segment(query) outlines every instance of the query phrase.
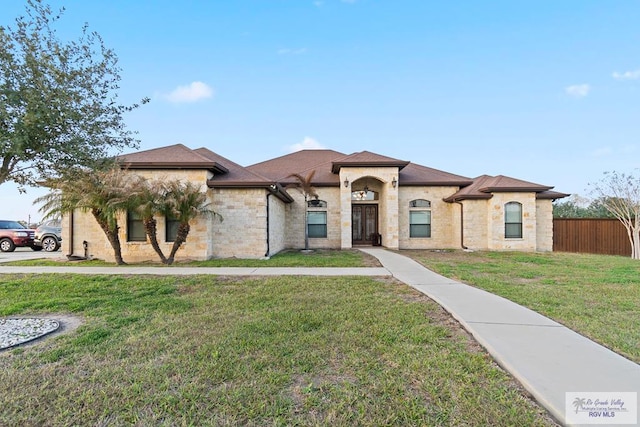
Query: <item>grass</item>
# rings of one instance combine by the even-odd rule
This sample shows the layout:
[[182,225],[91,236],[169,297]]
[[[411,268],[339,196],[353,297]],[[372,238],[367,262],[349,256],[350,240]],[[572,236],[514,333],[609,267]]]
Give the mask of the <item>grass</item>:
[[629,258],[615,256],[561,253],[475,252],[467,253],[460,251],[400,251],[405,255],[412,257],[427,267],[443,275],[486,290],[532,309],[559,322],[640,364],[640,262]]
[[[268,259],[250,259],[228,258],[213,259],[204,261],[181,261],[179,256],[173,265],[181,267],[301,267],[376,267],[381,265],[374,257],[357,250],[329,250],[317,249],[310,253],[305,253],[295,250],[281,252]],[[62,257],[59,259],[39,259],[8,262],[2,265],[15,266],[115,266],[115,263],[110,263],[100,260],[68,261]],[[164,266],[158,262],[142,264],[151,265]],[[140,266],[141,264],[127,264],[133,266]]]
[[0,425],[456,425],[554,425],[553,421],[523,393],[520,387],[435,303],[415,291],[392,280],[357,277],[325,278],[316,277],[232,278],[209,276],[167,277],[127,276],[33,275],[0,277],[0,316],[57,313],[73,314],[84,319],[77,331],[0,353]]

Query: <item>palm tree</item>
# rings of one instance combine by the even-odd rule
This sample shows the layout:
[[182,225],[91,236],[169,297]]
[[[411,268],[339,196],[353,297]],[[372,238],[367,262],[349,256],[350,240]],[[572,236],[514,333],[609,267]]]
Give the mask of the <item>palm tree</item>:
[[98,223],[105,234],[113,249],[116,264],[121,265],[126,264],[123,260],[118,232],[117,213],[127,209],[128,198],[126,197],[132,186],[132,175],[124,172],[117,165],[105,170],[99,170],[79,169],[71,172],[65,177],[46,181],[44,185],[51,189],[50,193],[35,200],[34,203],[43,203],[40,211],[45,212],[47,217],[70,213],[77,209],[90,212]]
[[165,217],[175,217],[179,223],[176,237],[166,263],[170,265],[174,262],[175,255],[181,245],[185,242],[190,231],[190,222],[198,216],[215,217],[222,219],[220,215],[213,211],[205,193],[201,191],[200,185],[187,181],[172,180],[165,183],[166,193]]
[[293,185],[303,194],[304,198],[304,222],[305,244],[305,251],[309,251],[309,243],[308,228],[307,224],[308,220],[307,207],[309,197],[314,197],[317,201],[318,195],[315,188],[313,187],[312,182],[313,178],[315,174],[315,170],[310,171],[306,177],[296,173],[291,174],[286,177],[289,178],[295,178],[297,182]]
[[145,231],[151,245],[160,258],[162,263],[167,264],[167,259],[159,245],[157,237],[157,221],[154,215],[166,211],[166,200],[165,195],[166,191],[161,181],[150,181],[139,176],[134,182],[131,193],[127,197],[126,203],[130,206],[130,208],[140,215]]

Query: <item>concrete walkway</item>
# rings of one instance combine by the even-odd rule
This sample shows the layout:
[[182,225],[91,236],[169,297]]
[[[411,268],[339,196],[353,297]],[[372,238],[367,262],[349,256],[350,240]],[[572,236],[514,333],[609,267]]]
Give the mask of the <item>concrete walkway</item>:
[[[556,419],[565,425],[565,392],[635,392],[640,396],[640,365],[630,361],[598,344],[543,316],[503,298],[436,274],[407,257],[381,248],[363,248],[362,251],[379,259],[384,268],[272,268],[136,267],[14,267],[0,264],[0,274],[43,273],[184,275],[189,274],[206,274],[243,276],[254,275],[316,275],[339,276],[357,275],[378,276],[392,276],[432,298],[458,320],[493,357],[499,364],[513,375]],[[640,408],[640,399],[636,403]]]
[[[494,358],[499,364],[513,375],[556,419],[565,425],[565,392],[637,392],[640,398],[640,366],[548,318],[503,298],[473,287],[465,285],[434,273],[411,259],[396,253],[376,248],[368,248],[363,251],[378,258],[384,267],[393,273],[394,277],[432,298],[456,318]],[[635,403],[640,407],[640,399]]]

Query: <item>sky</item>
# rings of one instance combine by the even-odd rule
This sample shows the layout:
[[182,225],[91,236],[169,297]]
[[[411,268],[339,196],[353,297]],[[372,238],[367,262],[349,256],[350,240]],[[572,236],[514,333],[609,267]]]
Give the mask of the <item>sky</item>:
[[[633,172],[640,164],[640,2],[636,0],[437,1],[425,0],[111,0],[107,2],[79,0],[49,0],[52,9],[66,8],[56,27],[61,40],[77,38],[84,23],[103,37],[105,44],[116,52],[122,72],[118,101],[128,105],[150,96],[151,102],[124,116],[127,127],[136,132],[142,150],[181,143],[193,149],[205,147],[239,164],[246,166],[303,149],[327,148],[348,154],[365,150],[472,178],[483,174],[508,176],[553,187],[557,191],[585,196],[606,171]],[[22,195],[13,184],[0,184],[0,218],[37,222],[42,216],[33,200],[47,191],[30,188]],[[3,0],[0,25],[7,26],[25,12],[25,0]]]

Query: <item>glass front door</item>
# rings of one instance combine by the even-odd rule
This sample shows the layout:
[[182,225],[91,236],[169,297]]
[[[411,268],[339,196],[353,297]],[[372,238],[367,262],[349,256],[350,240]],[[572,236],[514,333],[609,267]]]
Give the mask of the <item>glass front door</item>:
[[372,245],[377,241],[378,225],[378,206],[369,204],[365,205],[360,205],[354,204],[352,207],[352,245]]

